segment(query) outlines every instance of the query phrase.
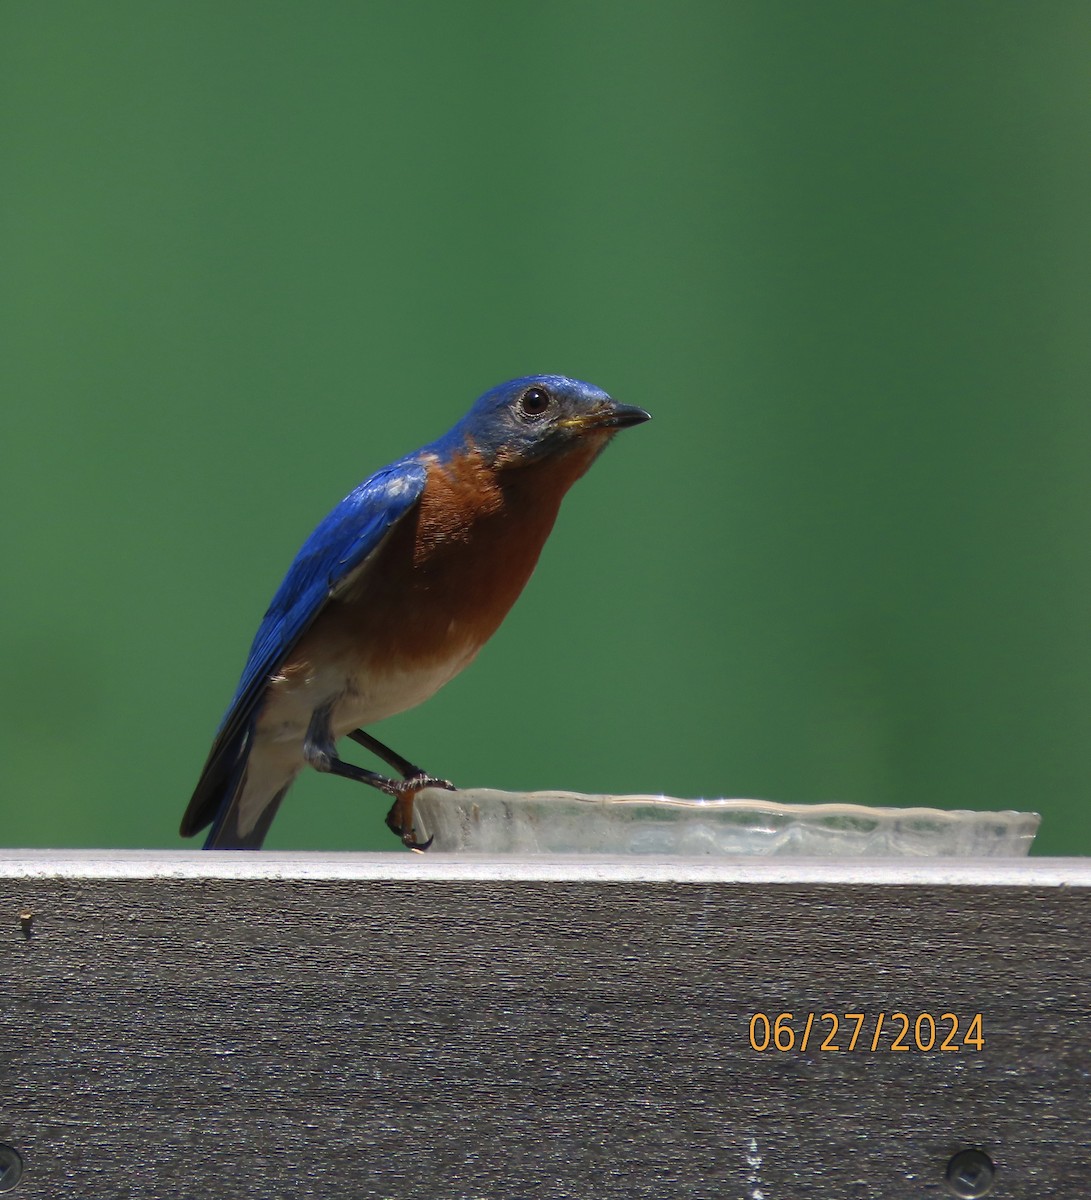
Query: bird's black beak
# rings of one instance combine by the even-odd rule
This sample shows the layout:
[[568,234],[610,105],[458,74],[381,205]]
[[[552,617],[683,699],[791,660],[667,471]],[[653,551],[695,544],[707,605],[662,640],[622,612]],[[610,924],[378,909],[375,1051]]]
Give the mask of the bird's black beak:
[[651,420],[651,414],[639,407],[630,405],[615,404],[610,412],[606,413],[601,423],[606,428],[622,428],[636,425]]
[[639,424],[651,419],[650,414],[639,407],[620,404],[612,400],[593,410],[561,421],[561,425],[580,433],[602,430],[613,430]]

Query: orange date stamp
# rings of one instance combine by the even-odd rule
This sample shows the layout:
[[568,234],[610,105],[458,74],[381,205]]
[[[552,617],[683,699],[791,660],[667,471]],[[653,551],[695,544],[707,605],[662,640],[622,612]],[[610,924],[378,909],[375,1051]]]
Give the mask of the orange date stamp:
[[908,1013],[901,1011],[873,1013],[851,1012],[810,1012],[801,1013],[783,1012],[778,1014],[754,1013],[749,1022],[750,1047],[757,1052],[804,1052],[811,1050],[822,1052],[952,1052],[983,1051],[985,1043],[983,1016],[980,1012],[961,1016],[951,1012],[936,1014],[928,1012]]

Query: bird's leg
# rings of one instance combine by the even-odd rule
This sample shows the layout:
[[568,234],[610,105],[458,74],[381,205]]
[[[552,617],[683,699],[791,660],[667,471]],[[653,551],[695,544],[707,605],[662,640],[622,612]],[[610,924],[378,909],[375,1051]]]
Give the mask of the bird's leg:
[[398,782],[371,770],[348,763],[338,758],[330,724],[330,705],[313,710],[303,748],[304,760],[317,771],[337,775],[367,784],[389,795],[396,794]]
[[435,781],[418,771],[410,779],[394,780],[378,773],[343,761],[337,755],[330,725],[330,706],[323,706],[313,712],[303,747],[305,761],[316,770],[364,783],[394,798],[394,803],[386,819],[387,826],[412,850],[423,851],[431,844],[432,838],[421,844],[414,839],[413,816],[413,805],[416,794],[426,786],[452,786],[442,781]]
[[367,749],[396,770],[407,781],[421,780],[420,787],[430,786],[439,787],[449,790],[456,790],[450,781],[433,777],[363,730],[357,729],[349,732],[348,736]]
[[409,846],[417,848],[412,841],[413,827],[413,806],[416,794],[427,787],[436,787],[448,790],[456,790],[451,781],[431,776],[361,728],[349,732],[348,736],[399,772],[403,779],[395,798],[395,802],[386,818],[387,826]]

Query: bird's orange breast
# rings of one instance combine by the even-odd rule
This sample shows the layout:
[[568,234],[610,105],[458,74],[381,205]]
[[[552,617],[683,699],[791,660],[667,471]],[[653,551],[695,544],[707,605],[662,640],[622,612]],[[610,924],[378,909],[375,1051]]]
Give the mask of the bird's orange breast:
[[566,491],[594,460],[607,438],[590,436],[568,453],[535,463],[492,471],[473,450],[445,463],[429,461],[427,482],[418,507],[402,519],[343,595],[330,601],[303,642],[315,636],[340,642],[365,670],[411,672],[449,661],[453,674],[467,664],[498,627],[531,576]]

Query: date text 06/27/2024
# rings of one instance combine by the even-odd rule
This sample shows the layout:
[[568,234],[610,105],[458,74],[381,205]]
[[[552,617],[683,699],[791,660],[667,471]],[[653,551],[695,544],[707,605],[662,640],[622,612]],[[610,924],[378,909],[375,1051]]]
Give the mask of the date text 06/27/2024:
[[982,1013],[973,1014],[967,1019],[950,1012],[934,1015],[926,1011],[913,1015],[900,1011],[870,1015],[862,1012],[825,1012],[818,1014],[813,1011],[797,1015],[787,1011],[776,1014],[754,1013],[749,1022],[749,1042],[754,1051],[805,1052],[809,1049],[828,1052],[846,1051],[887,1052],[909,1051],[928,1052],[982,1051],[985,1044]]

